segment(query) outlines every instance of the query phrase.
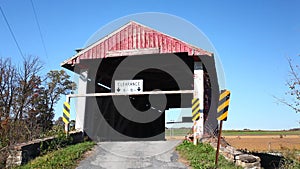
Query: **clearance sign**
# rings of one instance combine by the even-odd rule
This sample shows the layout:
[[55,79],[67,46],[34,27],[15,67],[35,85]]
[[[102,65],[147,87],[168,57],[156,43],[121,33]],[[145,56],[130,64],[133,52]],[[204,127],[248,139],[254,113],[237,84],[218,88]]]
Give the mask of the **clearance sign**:
[[115,80],[115,93],[120,93],[125,94],[136,93],[143,92],[143,80]]

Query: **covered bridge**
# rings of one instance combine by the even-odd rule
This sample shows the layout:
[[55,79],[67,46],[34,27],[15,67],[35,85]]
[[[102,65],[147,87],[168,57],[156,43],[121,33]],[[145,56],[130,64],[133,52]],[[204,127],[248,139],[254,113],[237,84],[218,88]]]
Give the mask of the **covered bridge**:
[[[118,93],[118,89],[115,89],[116,84],[116,80],[143,80],[142,87],[144,92],[157,91],[171,91],[168,94],[141,94],[129,93],[124,95],[91,97],[79,97],[76,106],[76,129],[85,131],[91,138],[103,141],[118,140],[165,140],[165,110],[172,108],[183,108],[192,107],[191,101],[193,97],[198,97],[200,101],[200,111],[202,116],[204,132],[208,134],[215,132],[218,124],[216,118],[216,114],[219,91],[213,53],[209,52],[136,22],[132,21],[123,26],[92,44],[84,49],[76,50],[77,53],[72,57],[62,62],[61,66],[80,75],[78,86],[78,94],[97,93]],[[172,93],[172,91],[191,91],[192,89],[194,93],[182,92],[176,93]],[[191,117],[182,119],[184,120],[191,119]]]

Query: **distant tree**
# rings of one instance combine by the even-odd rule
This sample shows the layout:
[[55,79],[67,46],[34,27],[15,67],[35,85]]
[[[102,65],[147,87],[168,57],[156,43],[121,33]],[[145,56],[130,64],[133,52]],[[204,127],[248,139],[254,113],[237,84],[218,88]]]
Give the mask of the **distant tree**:
[[288,89],[286,93],[286,95],[290,96],[289,99],[281,99],[276,97],[280,102],[286,105],[292,109],[297,113],[299,113],[300,111],[300,77],[299,72],[300,74],[300,69],[299,65],[295,64],[294,65],[292,61],[289,57],[288,59],[289,71],[289,77],[286,83]]
[[64,127],[64,123],[62,117],[60,117],[55,121],[54,125]]
[[45,86],[42,91],[41,96],[42,104],[40,104],[40,109],[41,109],[43,113],[41,114],[39,118],[39,123],[43,125],[42,126],[43,130],[46,130],[51,129],[52,125],[52,120],[54,116],[54,107],[57,103],[61,97],[62,94],[65,95],[69,94],[74,90],[76,89],[76,84],[70,80],[69,81],[70,77],[64,70],[57,71],[59,70],[50,70],[52,71],[48,72],[43,84],[45,84],[42,86]]

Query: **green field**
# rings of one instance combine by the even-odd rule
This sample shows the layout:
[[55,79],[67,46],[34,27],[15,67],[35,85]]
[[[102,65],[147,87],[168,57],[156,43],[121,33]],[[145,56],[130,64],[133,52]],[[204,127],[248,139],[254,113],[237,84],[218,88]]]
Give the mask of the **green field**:
[[[235,136],[254,135],[300,135],[300,130],[277,130],[279,131],[271,130],[223,130],[222,133],[223,136]],[[187,133],[191,132],[191,129],[189,128],[184,128],[170,129],[170,128],[165,130],[165,136],[183,136],[187,135]]]
[[235,136],[252,135],[300,135],[300,130],[281,130],[277,131],[263,130],[224,130],[223,132],[222,130],[222,135],[227,136]]
[[175,129],[166,129],[165,132],[165,136],[186,136],[187,134],[187,133],[191,132],[191,129],[189,128],[179,128]]

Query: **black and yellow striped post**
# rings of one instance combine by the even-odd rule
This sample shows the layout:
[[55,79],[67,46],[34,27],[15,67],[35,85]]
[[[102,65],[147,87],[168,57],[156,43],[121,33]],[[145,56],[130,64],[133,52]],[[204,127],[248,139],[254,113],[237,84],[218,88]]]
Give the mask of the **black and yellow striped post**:
[[218,112],[218,116],[217,120],[227,121],[225,120],[227,120],[229,104],[230,100],[230,91],[228,90],[222,90],[220,95],[219,98],[219,103],[217,111]]
[[193,98],[192,101],[192,119],[194,123],[193,126],[193,134],[194,136],[193,141],[194,145],[197,145],[197,129],[196,131],[197,120],[199,120],[200,116],[200,103],[199,98]]
[[228,90],[222,90],[219,97],[219,102],[217,112],[218,115],[217,120],[221,121],[220,122],[219,132],[218,139],[216,155],[215,164],[217,168],[218,162],[219,150],[220,146],[220,142],[222,130],[222,125],[224,120],[225,121],[227,120],[228,112],[230,97],[230,91]]
[[199,98],[193,98],[192,101],[192,120],[195,121],[199,119],[200,115],[200,103]]
[[70,114],[70,104],[68,102],[64,102],[63,107],[63,118],[62,116],[63,121],[65,124],[65,132],[68,133],[69,131]]

